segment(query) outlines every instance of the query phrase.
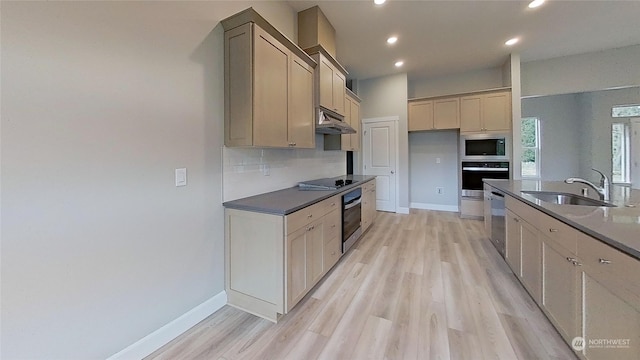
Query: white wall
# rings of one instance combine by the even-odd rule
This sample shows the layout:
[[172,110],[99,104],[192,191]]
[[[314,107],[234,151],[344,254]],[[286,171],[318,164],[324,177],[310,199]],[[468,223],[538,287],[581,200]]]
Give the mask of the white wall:
[[[413,132],[409,134],[410,198],[411,207],[429,209],[453,211],[458,211],[459,193],[458,171],[459,167],[458,131],[442,131]],[[437,194],[436,187],[443,187],[443,194]],[[436,163],[438,158],[441,163]]]
[[[0,358],[59,359],[107,358],[223,291],[222,141],[223,125],[223,33],[218,21],[251,5],[289,37],[295,39],[296,13],[284,2],[237,2],[2,2],[2,20],[1,198],[2,346]],[[174,168],[188,168],[188,186],[174,187]]]
[[301,181],[321,178],[338,176],[346,174],[346,153],[342,151],[323,151],[323,135],[316,134],[316,149],[244,149],[223,147],[223,159],[224,165],[223,174],[224,201],[228,201],[294,186]]
[[523,63],[521,67],[522,95],[527,96],[547,95],[593,91],[621,87],[638,85],[640,77],[640,44],[627,47],[545,60],[534,61]]
[[[399,185],[399,197],[398,206],[408,212],[409,204],[409,168],[408,145],[407,108],[407,74],[404,73],[382,77],[358,81],[358,96],[362,99],[361,108],[361,116],[363,119],[389,116],[399,116],[398,132],[399,144],[399,161],[396,180]],[[357,164],[362,164],[361,159]]]
[[429,97],[452,94],[456,94],[503,87],[503,69],[499,67],[497,68],[482,69],[462,73],[432,78],[409,79],[408,94],[409,98]]
[[571,177],[580,175],[579,169],[580,157],[585,155],[582,145],[586,142],[581,132],[583,120],[580,116],[578,98],[577,94],[562,95],[522,99],[522,117],[536,117],[540,120],[541,140],[541,180],[558,181]]

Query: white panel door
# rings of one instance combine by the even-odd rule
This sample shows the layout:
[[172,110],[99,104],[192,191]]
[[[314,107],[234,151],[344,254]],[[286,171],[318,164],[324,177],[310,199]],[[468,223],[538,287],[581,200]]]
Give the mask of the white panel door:
[[640,189],[640,118],[631,119],[631,144],[630,148],[631,156],[630,160],[631,170],[631,177],[632,187],[636,189]]
[[381,211],[396,212],[396,121],[381,121],[377,122],[365,123],[363,129],[363,156],[364,174],[369,175],[376,176],[376,209]]

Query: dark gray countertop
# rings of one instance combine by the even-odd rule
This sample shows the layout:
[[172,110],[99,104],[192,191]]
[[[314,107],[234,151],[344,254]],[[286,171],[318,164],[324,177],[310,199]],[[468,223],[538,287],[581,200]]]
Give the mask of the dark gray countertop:
[[267,193],[226,202],[222,205],[227,208],[280,215],[286,215],[335,195],[357,187],[370,180],[375,179],[375,176],[361,175],[349,175],[345,178],[357,181],[353,184],[342,187],[336,190],[301,190],[297,187],[294,187]]
[[613,186],[611,202],[618,207],[600,207],[569,205],[560,205],[544,202],[521,192],[525,190],[548,191],[560,191],[578,194],[581,186],[570,186],[562,182],[554,182],[527,180],[484,180],[485,183],[521,201],[554,218],[635,258],[640,260],[640,190],[634,190],[627,187]]

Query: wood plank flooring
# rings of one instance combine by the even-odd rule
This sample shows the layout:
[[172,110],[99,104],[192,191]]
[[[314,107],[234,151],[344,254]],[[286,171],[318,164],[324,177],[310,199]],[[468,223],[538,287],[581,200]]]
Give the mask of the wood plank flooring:
[[461,359],[577,359],[526,292],[486,237],[482,221],[461,219],[454,213],[419,210],[412,210],[410,215],[379,213],[371,229],[339,262],[333,270],[288,314],[275,324],[233,308],[226,306],[147,358],[149,359]]

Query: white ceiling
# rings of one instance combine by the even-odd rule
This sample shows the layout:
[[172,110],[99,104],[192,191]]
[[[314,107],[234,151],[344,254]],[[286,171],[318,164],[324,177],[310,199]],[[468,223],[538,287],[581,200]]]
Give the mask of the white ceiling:
[[[349,78],[364,79],[407,71],[409,78],[428,78],[500,66],[506,61],[509,53],[519,53],[523,62],[640,44],[640,0],[626,1],[549,1],[538,9],[528,9],[528,1],[414,1],[390,0],[380,6],[374,5],[373,0],[352,1],[287,1],[297,12],[318,4],[336,30],[337,36],[337,59],[349,72]],[[522,39],[513,47],[504,46],[504,42],[515,35]],[[391,35],[396,35],[400,38],[394,46],[386,45],[386,38]],[[398,58],[404,60],[405,64],[400,70],[392,66]]]

